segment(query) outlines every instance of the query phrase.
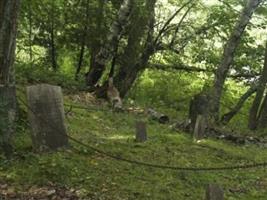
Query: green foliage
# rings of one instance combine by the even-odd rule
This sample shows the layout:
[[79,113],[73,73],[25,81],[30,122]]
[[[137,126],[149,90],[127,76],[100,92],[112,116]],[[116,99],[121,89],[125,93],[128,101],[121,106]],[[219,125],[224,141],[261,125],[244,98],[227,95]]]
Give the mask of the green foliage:
[[[80,78],[79,81],[74,80],[74,69],[70,63],[69,65],[69,60],[66,56],[65,58],[62,62],[62,68],[56,72],[51,69],[47,68],[47,66],[38,66],[26,64],[21,64],[16,66],[16,75],[17,81],[21,84],[26,84],[47,83],[61,86],[64,88],[71,90],[75,90],[79,89],[82,90],[85,88],[84,77]],[[83,76],[83,74],[80,75]]]
[[167,72],[164,71],[146,70],[138,80],[129,97],[135,101],[146,106],[163,107],[168,107],[177,111],[183,111],[187,110],[189,102],[194,93],[195,93],[201,89],[204,83],[203,79],[197,77],[197,75],[184,73],[180,73],[175,71],[171,71]]

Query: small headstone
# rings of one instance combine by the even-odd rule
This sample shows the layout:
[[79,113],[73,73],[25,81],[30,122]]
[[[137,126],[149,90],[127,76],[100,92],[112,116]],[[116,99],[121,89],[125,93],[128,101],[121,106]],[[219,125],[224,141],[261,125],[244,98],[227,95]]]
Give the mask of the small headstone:
[[224,200],[224,193],[222,188],[221,188],[216,184],[210,184],[207,186],[206,193],[206,200]]
[[10,156],[12,152],[12,148],[10,144],[10,140],[15,131],[16,108],[16,90],[15,86],[0,86],[0,147],[2,147],[5,154],[8,158]]
[[55,150],[59,148],[68,146],[68,141],[64,119],[64,112],[62,92],[60,87],[46,84],[39,84],[41,85],[31,86],[27,87],[27,96],[29,107],[29,120],[31,125],[32,131],[32,136],[33,146],[36,151]]
[[207,109],[208,107],[209,102],[208,98],[209,99],[207,91],[204,90],[194,96],[192,100],[191,98],[189,109],[190,128],[191,131],[194,130],[198,115],[201,115],[206,116],[208,111]]
[[205,134],[207,126],[207,122],[206,117],[205,117],[202,115],[198,115],[197,118],[195,125],[194,131],[194,135],[193,135],[196,140],[200,140],[204,138],[205,136]]
[[136,142],[144,142],[148,139],[147,138],[146,123],[142,121],[137,121],[136,124]]

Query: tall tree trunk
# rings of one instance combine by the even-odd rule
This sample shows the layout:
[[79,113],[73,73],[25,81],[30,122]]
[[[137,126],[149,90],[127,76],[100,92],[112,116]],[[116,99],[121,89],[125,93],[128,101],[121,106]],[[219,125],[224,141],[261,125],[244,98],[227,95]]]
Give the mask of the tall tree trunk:
[[[132,16],[132,20],[131,29],[129,34],[127,46],[124,53],[121,67],[118,73],[115,78],[115,84],[119,90],[121,97],[124,97],[131,88],[139,73],[144,70],[147,66],[150,56],[155,52],[154,45],[153,36],[154,32],[155,12],[155,8],[156,0],[146,0],[146,6],[147,14],[144,16],[137,12]],[[147,32],[147,36],[144,45],[141,44],[144,37],[145,32]],[[140,51],[143,52],[140,57]],[[148,27],[148,30],[145,28]]]
[[224,114],[221,118],[221,123],[225,125],[229,123],[232,118],[238,113],[243,106],[246,101],[250,96],[256,92],[259,86],[258,84],[253,84],[241,97],[238,102],[233,109],[228,112],[229,113]]
[[121,98],[123,98],[125,97],[127,93],[131,88],[134,83],[134,82],[138,76],[138,75],[141,70],[140,66],[138,65],[134,65],[132,68],[127,71],[119,71],[121,72],[117,74],[115,81],[115,85],[117,86],[120,93]]
[[259,117],[259,113],[262,101],[264,94],[265,89],[267,81],[267,42],[266,40],[265,55],[264,65],[263,68],[262,73],[259,80],[259,86],[256,95],[249,112],[249,118],[248,125],[249,129],[254,130],[257,128],[258,119]]
[[9,85],[14,83],[14,78],[13,73],[14,69],[13,66],[15,55],[16,40],[17,26],[17,18],[20,2],[19,0],[16,1],[2,0],[0,2],[0,85]]
[[50,38],[51,36],[50,40],[51,56],[51,61],[52,67],[56,72],[57,68],[57,60],[56,51],[55,40],[54,29],[54,25],[52,25],[51,29]]
[[150,56],[154,54],[154,49],[149,47],[147,48],[149,49],[145,49],[144,53],[141,58],[139,62],[134,65],[129,69],[128,70],[124,69],[125,70],[120,70],[119,72],[115,78],[115,85],[117,86],[120,93],[121,98],[124,98],[125,96],[132,87],[134,83],[137,78],[139,73],[140,73],[147,67],[149,60]]
[[16,105],[15,90],[15,82],[14,69],[13,65],[14,63],[16,43],[17,23],[17,19],[19,10],[20,0],[13,1],[7,0],[1,0],[0,3],[0,145],[3,149],[7,157],[11,153],[12,149],[10,143],[10,139],[14,131]]
[[29,33],[28,32],[29,36],[28,34],[29,45],[29,56],[31,65],[32,65],[33,59],[32,43],[32,8],[31,3],[32,3],[30,0],[28,8],[29,10],[28,14],[29,26],[29,31],[28,29]]
[[84,25],[84,28],[81,41],[81,47],[79,57],[78,63],[75,75],[75,80],[78,80],[78,76],[81,70],[84,57],[84,54],[86,42],[88,28],[89,10],[89,0],[87,0],[86,3],[85,17],[86,21]]
[[267,126],[267,97],[266,93],[264,98],[264,94],[265,92],[267,81],[267,40],[266,43],[264,60],[264,64],[260,79],[259,80],[259,88],[257,92],[256,96],[250,109],[249,118],[249,127],[251,130],[255,130],[257,127],[262,128],[266,128]]
[[257,126],[258,124],[257,128],[262,129],[263,129],[267,128],[267,96],[266,93],[262,104],[261,109],[259,113],[259,116]]
[[90,47],[90,67],[89,71],[86,76],[86,84],[89,85],[93,85],[90,83],[95,82],[99,81],[97,80],[92,80],[92,77],[89,76],[90,73],[92,73],[94,67],[97,66],[96,56],[99,51],[100,51],[102,44],[103,39],[104,41],[105,35],[104,33],[105,31],[103,27],[104,27],[103,21],[104,23],[104,10],[105,0],[98,0],[98,7],[97,12],[96,27],[95,31],[97,34],[98,35],[94,37],[92,41],[92,45]]
[[115,51],[117,45],[118,45],[122,31],[128,20],[128,17],[130,13],[133,4],[133,0],[124,0],[119,10],[117,19],[113,22],[110,32],[110,33],[104,46],[101,47],[95,58],[94,62],[89,71],[86,78],[87,84],[89,86],[94,86],[101,77],[108,61],[114,56],[116,52]]
[[84,38],[86,37],[83,37],[82,40],[81,48],[80,50],[78,63],[75,75],[75,80],[78,80],[78,76],[81,70],[84,56],[85,46],[85,40]]
[[55,36],[55,21],[54,17],[55,17],[54,13],[55,11],[54,6],[55,8],[55,3],[53,0],[51,12],[51,17],[50,21],[51,19],[50,32],[50,44],[51,62],[53,70],[55,70],[56,71],[58,66],[57,63],[57,55],[56,51]]
[[215,78],[214,82],[213,89],[210,101],[209,110],[211,117],[218,121],[219,117],[219,114],[220,102],[222,94],[224,84],[230,67],[233,61],[234,55],[237,47],[240,42],[241,37],[253,13],[258,6],[262,0],[248,0],[248,1],[245,7],[242,12],[238,21],[235,26],[233,31],[228,41],[225,46],[221,62],[217,69],[215,73]]

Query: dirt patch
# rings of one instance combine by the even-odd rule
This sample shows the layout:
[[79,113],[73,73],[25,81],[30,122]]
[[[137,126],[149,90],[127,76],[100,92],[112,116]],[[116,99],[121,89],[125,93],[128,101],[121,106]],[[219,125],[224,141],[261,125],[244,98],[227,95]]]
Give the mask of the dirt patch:
[[0,199],[7,200],[77,200],[79,199],[74,189],[67,189],[67,188],[54,185],[42,186],[33,186],[26,188],[23,192],[22,189],[21,189],[3,182],[1,183],[0,181]]

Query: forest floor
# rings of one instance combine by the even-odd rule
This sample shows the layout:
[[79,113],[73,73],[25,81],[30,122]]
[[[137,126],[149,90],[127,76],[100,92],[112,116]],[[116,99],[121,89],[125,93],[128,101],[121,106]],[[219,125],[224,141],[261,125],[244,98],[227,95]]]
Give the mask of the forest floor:
[[[37,154],[32,151],[29,126],[21,121],[14,141],[15,151],[13,159],[7,160],[0,156],[0,199],[71,199],[106,200],[171,200],[175,199],[188,200],[204,199],[205,187],[210,183],[217,183],[224,189],[226,200],[267,200],[267,174],[264,168],[217,171],[182,171],[156,168],[133,164],[111,158],[75,143],[71,142],[72,148],[52,153]],[[218,167],[250,164],[267,161],[267,148],[259,147],[255,145],[238,145],[221,140],[207,139],[197,142],[193,140],[191,135],[173,130],[170,125],[160,124],[147,118],[144,114],[136,112],[112,112],[107,105],[85,96],[77,95],[65,95],[65,102],[66,120],[69,135],[82,142],[100,150],[122,158],[161,165],[188,167]],[[135,143],[135,120],[143,120],[147,122],[148,141],[142,143]],[[22,116],[26,119],[26,114],[22,112]],[[77,107],[86,107],[89,109],[82,109]],[[69,104],[76,105],[71,108]]]

